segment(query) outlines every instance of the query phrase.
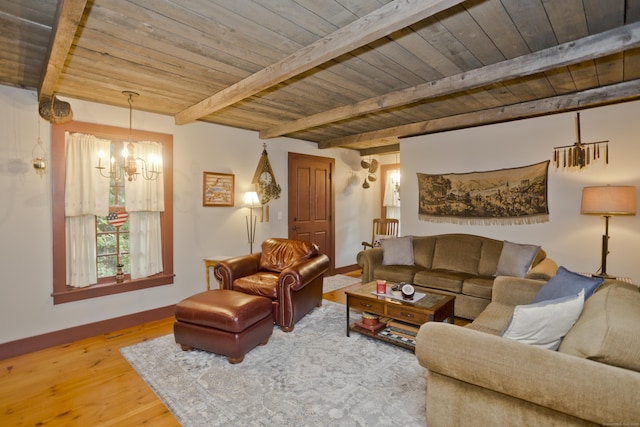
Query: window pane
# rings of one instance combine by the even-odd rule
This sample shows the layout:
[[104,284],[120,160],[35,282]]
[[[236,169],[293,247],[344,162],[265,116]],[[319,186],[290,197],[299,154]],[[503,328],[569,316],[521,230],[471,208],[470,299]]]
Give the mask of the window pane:
[[125,273],[129,273],[131,272],[130,265],[130,259],[128,251],[127,253],[125,253],[121,254],[121,262],[123,265],[123,270]]
[[113,254],[117,254],[116,247],[116,235],[111,233],[107,234],[98,234],[97,239],[97,255]]
[[99,257],[97,261],[98,273],[98,277],[104,277],[115,276],[116,272],[116,259],[117,259],[115,255],[105,256]]
[[116,228],[112,226],[108,221],[106,217],[97,217],[97,228],[98,232],[114,232]]

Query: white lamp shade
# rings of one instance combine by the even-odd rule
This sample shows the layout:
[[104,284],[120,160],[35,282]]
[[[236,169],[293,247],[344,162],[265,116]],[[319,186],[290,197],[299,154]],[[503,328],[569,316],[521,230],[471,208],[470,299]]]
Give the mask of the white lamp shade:
[[242,204],[245,207],[253,208],[261,206],[260,201],[258,197],[257,192],[253,191],[245,192]]
[[636,215],[637,206],[636,191],[636,186],[593,186],[591,187],[584,187],[582,195],[581,214],[600,215]]

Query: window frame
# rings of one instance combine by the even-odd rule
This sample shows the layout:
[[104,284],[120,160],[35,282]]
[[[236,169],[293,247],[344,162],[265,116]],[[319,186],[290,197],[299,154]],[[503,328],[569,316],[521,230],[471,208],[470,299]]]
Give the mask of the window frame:
[[[173,284],[174,273],[173,268],[173,170],[172,159],[173,135],[83,122],[73,121],[66,123],[52,125],[51,162],[52,190],[53,269],[53,290],[52,295],[54,305],[148,288]],[[104,139],[127,139],[156,141],[162,144],[162,170],[164,182],[165,211],[161,213],[163,272],[145,278],[129,279],[123,283],[112,282],[95,284],[82,288],[75,288],[66,285],[66,241],[65,218],[65,135],[67,131],[91,134]]]

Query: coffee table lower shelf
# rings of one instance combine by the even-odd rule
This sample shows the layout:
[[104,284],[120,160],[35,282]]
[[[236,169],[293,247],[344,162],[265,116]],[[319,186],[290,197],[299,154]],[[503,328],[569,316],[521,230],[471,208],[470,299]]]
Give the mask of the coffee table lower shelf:
[[402,347],[409,350],[415,351],[415,340],[411,340],[407,338],[394,335],[390,327],[385,327],[375,332],[369,330],[358,326],[355,324],[350,325],[350,330],[367,336],[376,339],[398,346]]

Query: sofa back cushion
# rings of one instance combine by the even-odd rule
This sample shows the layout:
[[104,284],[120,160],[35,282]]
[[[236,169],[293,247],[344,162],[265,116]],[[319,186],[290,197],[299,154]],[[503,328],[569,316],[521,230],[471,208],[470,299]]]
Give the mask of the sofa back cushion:
[[488,238],[482,239],[482,245],[481,256],[478,267],[478,274],[482,276],[493,277],[497,269],[497,265],[502,251],[503,241]]
[[576,356],[623,368],[640,371],[640,293],[634,285],[612,284],[599,290],[590,298],[586,301],[582,312],[576,323],[567,334],[559,347],[559,351]]
[[414,261],[416,265],[421,267],[430,269],[432,267],[434,252],[436,240],[436,236],[414,236],[413,239],[414,257]]
[[319,252],[318,246],[308,241],[277,238],[269,238],[262,243],[262,251],[260,259],[260,269],[279,273],[303,260],[312,258],[318,256]]
[[482,245],[482,238],[477,236],[457,234],[459,235],[442,235],[437,237],[435,247],[432,268],[437,269],[444,269],[478,275],[478,265],[480,260]]

